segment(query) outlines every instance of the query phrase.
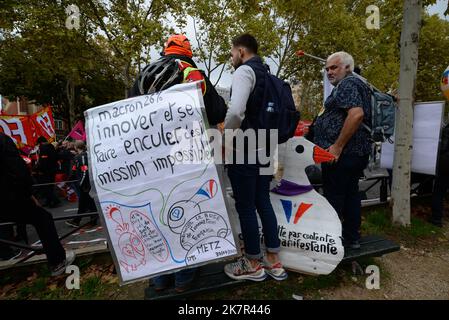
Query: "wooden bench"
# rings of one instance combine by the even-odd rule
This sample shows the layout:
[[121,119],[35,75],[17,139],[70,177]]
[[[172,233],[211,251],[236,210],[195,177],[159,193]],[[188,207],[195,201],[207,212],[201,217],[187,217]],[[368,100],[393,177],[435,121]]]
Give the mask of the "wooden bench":
[[[161,293],[157,293],[152,285],[150,279],[150,284],[145,290],[145,299],[150,300],[184,299],[192,295],[214,291],[224,288],[230,288],[247,284],[254,283],[243,280],[234,280],[229,278],[223,271],[224,265],[230,262],[223,262],[210,264],[200,267],[191,289],[182,293],[178,293],[172,288],[165,290]],[[345,255],[341,263],[351,262],[361,258],[370,257],[377,257],[392,252],[399,251],[400,246],[393,241],[377,236],[368,236],[360,238],[361,249],[349,249],[345,251]]]

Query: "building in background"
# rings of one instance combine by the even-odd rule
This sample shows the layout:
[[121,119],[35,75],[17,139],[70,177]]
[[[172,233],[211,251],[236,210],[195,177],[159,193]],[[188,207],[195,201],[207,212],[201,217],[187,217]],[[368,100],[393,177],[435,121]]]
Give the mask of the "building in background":
[[230,95],[231,91],[230,88],[226,88],[218,86],[216,86],[216,89],[219,95],[225,100],[226,104],[228,104],[230,100]]
[[[17,97],[16,100],[11,101],[5,97],[0,95],[1,106],[0,110],[1,110],[0,114],[7,115],[20,115],[22,116],[35,114],[36,113],[43,109],[44,106],[36,104],[35,100],[29,100],[24,97]],[[65,138],[68,133],[70,128],[69,128],[66,120],[58,117],[54,118],[56,138],[57,140]]]

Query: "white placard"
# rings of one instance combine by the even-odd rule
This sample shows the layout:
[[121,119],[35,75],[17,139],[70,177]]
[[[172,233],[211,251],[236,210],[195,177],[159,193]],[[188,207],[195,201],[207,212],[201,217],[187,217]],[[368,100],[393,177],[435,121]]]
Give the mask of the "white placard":
[[[303,191],[284,193],[278,191],[270,193],[270,199],[277,219],[279,236],[281,247],[279,254],[280,259],[285,268],[302,273],[321,275],[326,275],[332,272],[344,257],[344,248],[342,244],[342,226],[337,213],[327,200],[312,187],[305,172],[306,167],[323,161],[323,155],[331,160],[332,156],[325,151],[303,137],[292,137],[280,149],[284,153],[281,157],[283,168],[282,182]],[[239,226],[238,214],[234,211],[230,218]],[[262,225],[259,218],[259,228],[262,235]],[[242,239],[240,228],[238,226],[239,238]],[[263,236],[261,237],[261,246],[264,245]],[[239,245],[243,246],[243,242]]]
[[[414,105],[413,138],[413,151],[412,156],[411,171],[424,174],[435,175],[437,161],[438,147],[442,121],[444,107],[445,101],[433,102],[418,103]],[[381,161],[380,166],[383,168],[392,169],[394,156],[394,144],[387,142],[382,144],[381,155]],[[394,143],[394,136],[392,140]]]
[[327,74],[325,70],[323,70],[323,105],[331,93],[334,87],[330,82],[327,76]]
[[211,154],[202,113],[203,105],[202,95],[197,82],[175,86],[159,93],[119,101],[85,111],[90,171],[96,195],[101,207],[101,212],[116,265],[122,283],[133,281],[235,255],[237,251],[218,175]]

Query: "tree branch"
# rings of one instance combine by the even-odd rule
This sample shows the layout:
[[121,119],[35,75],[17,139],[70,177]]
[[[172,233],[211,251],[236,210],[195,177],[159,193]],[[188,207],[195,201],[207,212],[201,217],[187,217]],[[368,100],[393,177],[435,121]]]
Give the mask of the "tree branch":
[[225,67],[226,65],[224,62],[218,78],[214,85],[214,87],[217,85],[221,78]]
[[107,28],[99,14],[95,5],[92,0],[89,0],[89,4],[91,5],[94,14],[97,19],[100,26],[105,33],[107,37],[114,49],[118,55],[123,57],[123,54],[119,49],[114,43],[114,38],[113,40]]

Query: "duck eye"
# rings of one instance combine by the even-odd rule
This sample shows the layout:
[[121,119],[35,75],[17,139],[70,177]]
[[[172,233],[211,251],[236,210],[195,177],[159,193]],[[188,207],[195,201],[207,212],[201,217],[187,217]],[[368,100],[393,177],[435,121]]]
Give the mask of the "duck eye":
[[296,150],[296,152],[300,154],[304,152],[304,147],[302,145],[298,145],[295,150]]

